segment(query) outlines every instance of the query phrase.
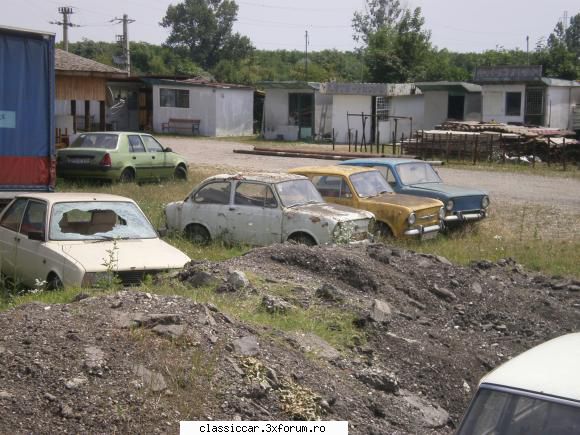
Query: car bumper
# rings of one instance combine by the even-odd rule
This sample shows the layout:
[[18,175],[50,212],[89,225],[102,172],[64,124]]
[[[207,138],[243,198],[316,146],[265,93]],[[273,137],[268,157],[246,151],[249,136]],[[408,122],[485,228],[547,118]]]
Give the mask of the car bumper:
[[430,234],[434,235],[441,230],[441,226],[438,224],[436,225],[424,226],[420,226],[416,228],[411,229],[404,232],[405,237],[406,236],[416,236],[423,237]]
[[465,213],[461,212],[457,212],[452,215],[445,216],[445,222],[458,222],[469,221],[480,220],[486,217],[487,213],[485,210],[482,210],[478,212],[469,212]]
[[57,176],[64,178],[78,178],[87,177],[91,178],[114,179],[118,178],[120,175],[119,169],[115,168],[99,166],[85,166],[81,168],[77,166],[69,165],[57,165]]

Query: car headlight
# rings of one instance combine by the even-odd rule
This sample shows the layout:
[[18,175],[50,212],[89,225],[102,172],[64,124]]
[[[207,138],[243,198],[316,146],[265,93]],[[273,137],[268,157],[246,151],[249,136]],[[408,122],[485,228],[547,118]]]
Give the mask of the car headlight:
[[333,230],[333,237],[336,238],[341,234],[342,230],[342,223],[338,222],[335,226]]
[[444,207],[441,207],[439,211],[439,218],[440,220],[444,220],[446,215],[446,212]]
[[81,286],[89,288],[98,286],[106,283],[113,280],[114,274],[106,272],[85,272],[81,285]]
[[484,196],[482,199],[481,205],[483,209],[485,209],[489,207],[490,201],[488,196]]
[[411,213],[408,217],[407,221],[409,225],[414,225],[416,222],[416,215],[415,213]]
[[445,207],[447,211],[452,211],[454,207],[454,201],[452,200],[447,201],[447,202]]

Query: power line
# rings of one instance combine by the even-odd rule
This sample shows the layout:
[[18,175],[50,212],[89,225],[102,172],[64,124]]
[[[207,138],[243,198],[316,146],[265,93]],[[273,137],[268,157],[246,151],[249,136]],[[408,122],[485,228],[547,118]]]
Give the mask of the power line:
[[329,12],[329,10],[352,10],[352,8],[339,8],[333,7],[332,9],[326,8],[308,8],[302,7],[282,6],[266,5],[268,4],[250,2],[244,1],[237,1],[237,3],[244,5],[259,7],[271,9],[295,10],[304,11],[316,11]]

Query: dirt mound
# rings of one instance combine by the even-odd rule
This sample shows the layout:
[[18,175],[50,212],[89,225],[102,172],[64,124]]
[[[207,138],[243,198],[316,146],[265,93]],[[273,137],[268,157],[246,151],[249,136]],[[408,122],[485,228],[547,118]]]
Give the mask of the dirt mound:
[[[161,283],[189,297],[165,296],[126,290],[113,295],[91,297],[63,305],[29,304],[0,314],[0,432],[8,433],[78,432],[97,433],[178,433],[178,421],[199,419],[244,420],[327,419],[350,421],[350,434],[421,433],[448,434],[457,423],[481,375],[512,356],[544,340],[580,328],[580,295],[578,283],[528,273],[510,259],[495,263],[482,262],[466,268],[452,265],[444,258],[394,250],[383,245],[314,247],[285,244],[257,249],[244,256],[220,263],[195,263],[179,275],[180,282]],[[186,283],[195,275],[197,290]]]

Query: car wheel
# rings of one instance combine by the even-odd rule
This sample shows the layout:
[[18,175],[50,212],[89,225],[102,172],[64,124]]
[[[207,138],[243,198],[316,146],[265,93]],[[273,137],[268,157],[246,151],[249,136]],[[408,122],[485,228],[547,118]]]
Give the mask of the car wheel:
[[127,168],[122,171],[119,180],[122,183],[130,183],[134,181],[135,179],[135,173],[133,169]]
[[376,222],[376,224],[374,234],[377,237],[384,239],[388,239],[393,237],[393,234],[389,226],[383,222]]
[[185,229],[185,234],[188,239],[194,243],[201,244],[207,244],[211,241],[211,236],[206,228],[200,225],[194,224],[188,225]]
[[59,290],[63,288],[63,284],[60,278],[56,274],[52,273],[47,277],[46,289],[50,291]]
[[288,239],[288,240],[298,244],[302,244],[308,246],[316,246],[316,242],[310,235],[303,233],[292,234]]
[[188,176],[186,168],[180,165],[175,168],[174,175],[174,179],[183,181],[187,180],[187,176]]

